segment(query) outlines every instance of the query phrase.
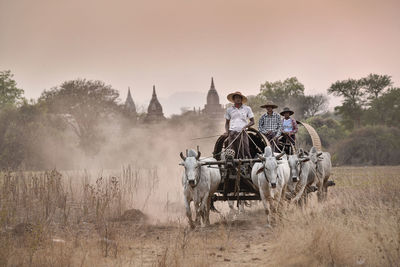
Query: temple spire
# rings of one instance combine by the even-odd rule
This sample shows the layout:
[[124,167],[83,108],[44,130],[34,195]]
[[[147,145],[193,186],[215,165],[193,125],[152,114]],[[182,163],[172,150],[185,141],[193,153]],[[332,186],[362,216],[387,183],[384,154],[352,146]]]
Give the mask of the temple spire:
[[127,98],[126,97],[125,105],[129,105],[134,104],[131,94],[130,89],[130,87],[128,87],[128,91]]
[[225,112],[219,101],[219,96],[217,90],[216,90],[213,77],[211,79],[211,85],[209,91],[208,89],[207,97],[207,101],[204,110],[204,114],[205,114],[210,117],[218,119],[223,117],[224,112]]
[[211,79],[211,85],[210,89],[214,89],[215,91],[215,87],[213,77]]
[[132,116],[136,116],[136,107],[132,98],[130,90],[130,87],[128,87],[128,92],[127,97],[125,103],[125,108],[130,115]]
[[130,87],[128,87],[128,91],[127,100],[129,99],[133,99],[132,98],[130,90]]
[[165,119],[164,115],[163,114],[163,110],[161,105],[157,98],[156,92],[155,89],[155,85],[153,85],[153,90],[152,97],[149,104],[148,108],[148,112],[146,116],[146,121],[150,122],[155,121],[157,121]]

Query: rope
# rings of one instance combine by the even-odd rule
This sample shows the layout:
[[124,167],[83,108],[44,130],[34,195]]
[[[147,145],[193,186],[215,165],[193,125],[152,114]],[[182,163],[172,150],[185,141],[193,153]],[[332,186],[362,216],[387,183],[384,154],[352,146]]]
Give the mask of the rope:
[[[214,156],[222,154],[224,151],[225,150],[229,148],[236,140],[239,136],[241,136],[242,131],[241,133],[240,131],[240,135],[239,133],[229,145],[228,143],[228,145],[225,149],[218,153],[212,156],[204,157],[203,160],[206,159],[214,158]],[[241,130],[244,131],[244,130],[245,129]]]
[[[297,152],[295,145],[294,147],[293,143],[296,144],[295,140],[289,135],[285,135],[290,139],[289,142],[289,143],[294,153],[296,153],[296,150]],[[288,143],[288,139],[286,139],[286,141],[285,145],[289,144]],[[294,142],[290,142],[290,140],[292,141]]]
[[272,139],[272,143],[273,142],[275,147],[279,150],[280,153],[282,153],[282,150],[279,148],[274,139]]
[[218,137],[221,135],[216,135],[212,136],[202,137],[190,139],[188,139],[192,141],[193,140],[207,139],[210,138]]
[[248,137],[252,142],[261,154],[263,152],[257,145],[246,131],[245,132]]
[[225,150],[229,148],[236,140],[240,135],[241,137],[241,133],[245,130],[243,129],[235,138],[225,149]]
[[[238,150],[236,156],[237,160],[239,157],[239,155],[241,151],[243,140],[243,136],[241,131],[239,135],[241,136],[239,143]],[[243,152],[242,154],[244,154]]]

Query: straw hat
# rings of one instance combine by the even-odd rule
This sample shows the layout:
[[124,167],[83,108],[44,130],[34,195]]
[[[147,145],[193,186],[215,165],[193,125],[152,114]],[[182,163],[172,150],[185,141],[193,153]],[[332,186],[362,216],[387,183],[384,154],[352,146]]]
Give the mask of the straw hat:
[[295,113],[291,110],[289,109],[291,108],[286,107],[282,110],[283,111],[279,113],[283,116],[284,116],[284,113],[289,112],[290,115],[293,115]]
[[238,95],[242,97],[242,103],[246,103],[247,101],[247,97],[240,92],[238,91],[236,91],[236,92],[228,94],[227,98],[228,100],[229,101],[233,103],[234,103],[233,98],[236,95]]
[[273,109],[279,107],[271,101],[267,101],[267,103],[259,107],[263,108],[272,107]]

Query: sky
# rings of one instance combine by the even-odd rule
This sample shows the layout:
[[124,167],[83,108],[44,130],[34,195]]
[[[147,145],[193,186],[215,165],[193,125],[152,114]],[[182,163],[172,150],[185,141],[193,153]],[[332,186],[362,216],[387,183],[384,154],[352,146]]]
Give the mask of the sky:
[[[154,84],[166,115],[180,112],[181,107],[203,107],[212,76],[222,103],[227,103],[226,95],[233,91],[241,91],[248,96],[259,93],[260,84],[266,81],[276,81],[295,76],[305,85],[306,94],[326,93],[326,89],[335,81],[350,78],[360,78],[372,73],[391,75],[396,86],[400,86],[400,0],[264,0],[142,0],[0,0],[0,70],[11,70],[20,88],[24,89],[26,98],[38,98],[43,90],[59,85],[64,81],[78,78],[99,79],[119,90],[123,102],[130,86],[134,100],[138,107],[147,108]],[[340,101],[331,97],[331,107]]]

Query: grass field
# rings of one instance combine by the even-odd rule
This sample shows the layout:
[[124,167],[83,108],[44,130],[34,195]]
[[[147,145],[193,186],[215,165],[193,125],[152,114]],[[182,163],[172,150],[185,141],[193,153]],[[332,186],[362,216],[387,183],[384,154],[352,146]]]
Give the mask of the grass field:
[[[174,174],[173,182],[160,174],[160,170],[129,167],[120,171],[98,172],[85,172],[1,173],[0,184],[0,235],[0,266],[222,266],[278,266],[396,266],[400,261],[400,167],[334,167],[333,177],[337,186],[330,188],[328,200],[321,204],[313,198],[306,208],[288,207],[272,229],[265,228],[265,218],[261,206],[257,203],[243,213],[234,215],[226,213],[212,215],[212,226],[193,230],[188,229],[181,201],[180,177]],[[227,203],[218,203],[219,209],[226,210]]]

